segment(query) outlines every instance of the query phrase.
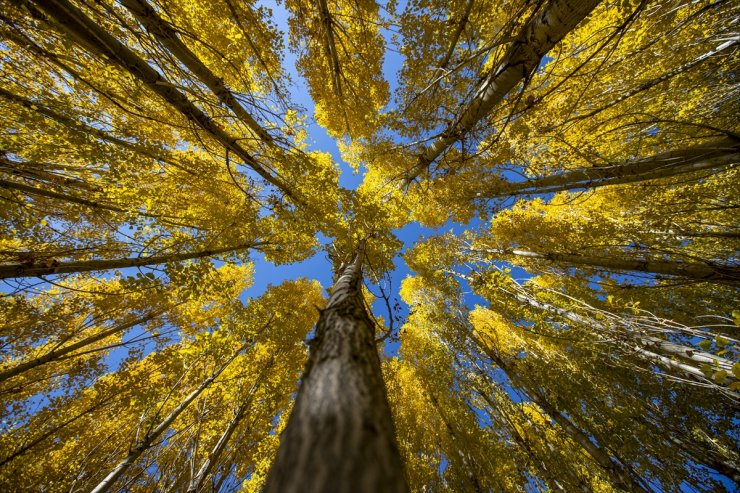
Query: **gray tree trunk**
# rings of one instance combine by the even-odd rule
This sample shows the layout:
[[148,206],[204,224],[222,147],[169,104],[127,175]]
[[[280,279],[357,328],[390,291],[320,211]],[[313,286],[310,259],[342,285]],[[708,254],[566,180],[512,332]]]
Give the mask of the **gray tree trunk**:
[[259,242],[250,244],[191,252],[149,257],[136,257],[113,259],[103,259],[82,261],[60,262],[54,259],[46,259],[34,262],[0,265],[0,279],[26,277],[33,277],[45,275],[99,271],[123,268],[148,266],[213,256],[225,253],[240,251],[260,246]]
[[544,55],[554,47],[562,38],[576,27],[598,4],[598,0],[552,0],[526,23],[511,44],[503,59],[478,87],[474,96],[470,102],[436,140],[422,151],[415,166],[406,175],[406,182],[412,181],[421,173],[449,147],[461,138],[493,110],[514,87],[536,69]]
[[692,172],[725,168],[740,162],[740,142],[728,137],[689,148],[657,154],[646,158],[630,161],[615,165],[572,170],[561,173],[514,183],[502,184],[500,189],[492,192],[484,192],[480,195],[487,198],[498,198],[511,196],[550,193],[579,188],[587,188],[591,189],[610,185],[631,183],[675,176]]
[[49,0],[41,1],[35,0],[36,8],[31,9],[31,14],[47,22],[55,29],[75,40],[93,54],[105,57],[140,80],[152,91],[158,95],[184,116],[195,123],[219,143],[239,157],[247,165],[266,181],[279,189],[288,197],[299,203],[289,186],[256,159],[231,135],[192,102],[168,80],[134,52],[107,32],[96,22],[67,0]]
[[265,493],[374,493],[378,492],[399,493],[408,491],[396,442],[394,429],[374,337],[374,327],[364,307],[361,290],[364,251],[360,248],[354,261],[343,269],[333,288],[327,307],[322,311],[316,327],[316,336],[292,413],[282,437],[276,460],[268,476]]

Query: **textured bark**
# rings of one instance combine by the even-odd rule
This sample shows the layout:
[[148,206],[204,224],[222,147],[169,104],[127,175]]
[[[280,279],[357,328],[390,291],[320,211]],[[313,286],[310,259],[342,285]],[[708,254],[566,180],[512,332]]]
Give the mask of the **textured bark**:
[[135,267],[148,266],[193,259],[208,257],[230,252],[235,252],[258,247],[260,242],[232,247],[227,247],[200,251],[149,257],[141,257],[80,261],[62,262],[50,259],[39,262],[8,264],[0,265],[0,279],[38,276],[71,273],[77,273]]
[[604,166],[568,171],[563,173],[501,186],[500,190],[480,195],[486,198],[498,198],[518,195],[550,193],[579,188],[596,188],[610,185],[630,183],[675,176],[698,171],[720,169],[736,164],[740,161],[740,141],[730,138],[724,138],[690,148],[658,154],[650,157],[611,166]]
[[153,429],[146,433],[144,437],[132,446],[127,457],[118,464],[90,493],[103,493],[109,491],[114,484],[128,469],[132,465],[136,463],[143,453],[153,446],[158,438],[197,397],[221,374],[238,355],[251,344],[251,342],[244,345],[237,351],[220,367],[201,383],[201,385],[190,393],[173,411]]
[[122,3],[151,34],[163,45],[218,97],[219,101],[232,110],[236,116],[250,128],[262,140],[267,143],[272,143],[273,139],[246,110],[238,101],[234,95],[225,84],[223,80],[216,76],[179,38],[174,28],[160,17],[152,7],[144,0],[123,0]]
[[240,145],[235,137],[229,134],[194,104],[170,82],[135,53],[107,32],[102,27],[67,0],[51,0],[39,1],[33,1],[39,9],[53,20],[52,25],[77,41],[92,52],[108,59],[130,73],[143,82],[145,86],[158,95],[183,115],[196,124],[227,149],[234,153],[248,166],[266,181],[279,189],[287,196],[296,200],[290,188],[280,179],[272,174]]
[[152,320],[163,312],[156,313],[151,313],[131,321],[106,329],[102,330],[98,333],[80,340],[72,344],[56,349],[36,358],[22,362],[4,370],[0,370],[0,382],[2,382],[32,369],[60,359],[67,359],[76,355],[69,355],[71,353],[110,336],[127,330],[136,326]]
[[472,101],[466,106],[456,120],[448,126],[438,138],[421,153],[415,166],[406,175],[407,182],[412,181],[421,173],[448,148],[468,132],[480,121],[521,81],[527,77],[536,69],[544,55],[594,9],[599,2],[595,0],[553,0],[527,22],[512,43],[503,59],[477,89]]
[[681,261],[621,258],[606,256],[592,256],[568,253],[548,252],[541,252],[519,249],[480,249],[474,251],[504,255],[508,254],[523,257],[534,258],[574,266],[589,266],[608,270],[642,272],[680,277],[701,281],[714,282],[724,284],[736,285],[740,284],[740,267],[707,263]]
[[316,337],[291,416],[281,438],[281,443],[265,487],[265,493],[347,493],[406,492],[407,488],[398,450],[375,342],[373,325],[364,307],[361,290],[363,252],[361,248],[355,261],[344,269],[334,285],[327,307],[322,311],[316,327]]

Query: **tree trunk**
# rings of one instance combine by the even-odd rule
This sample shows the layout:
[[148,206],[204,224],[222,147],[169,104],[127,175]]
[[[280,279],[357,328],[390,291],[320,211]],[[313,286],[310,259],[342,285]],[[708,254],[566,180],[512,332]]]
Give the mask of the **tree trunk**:
[[246,110],[227,87],[222,79],[218,77],[180,40],[174,28],[160,17],[154,9],[144,0],[124,0],[122,3],[151,34],[160,42],[181,62],[218,97],[219,101],[232,110],[236,116],[250,128],[260,139],[269,144],[273,144],[273,139]]
[[251,344],[251,341],[241,347],[219,368],[203,381],[199,387],[194,390],[187,396],[183,400],[173,411],[152,430],[147,432],[145,436],[134,445],[125,459],[116,466],[90,493],[103,493],[109,491],[112,486],[129,467],[137,462],[141,455],[154,445],[159,436],[168,429],[175,420],[229,365],[239,354]]
[[208,476],[224,451],[231,437],[251,406],[255,392],[261,384],[266,372],[271,370],[272,364],[266,366],[248,391],[242,403],[236,411],[232,419],[204,463],[189,483],[186,493],[196,493],[202,490],[204,484]]
[[70,353],[110,336],[124,331],[149,321],[162,314],[162,312],[153,312],[131,321],[106,329],[67,346],[52,350],[45,354],[0,371],[0,382],[16,376],[37,367],[62,358],[66,359],[76,355],[66,356]]
[[235,252],[260,246],[259,242],[250,244],[199,251],[148,257],[140,257],[64,262],[60,262],[53,259],[49,259],[37,262],[0,265],[0,279],[27,277],[33,277],[45,275],[77,273],[134,267],[148,266],[193,259],[208,257],[230,252]]
[[435,395],[431,390],[424,389],[429,398],[438,415],[444,424],[451,439],[454,448],[459,458],[463,468],[466,474],[465,478],[469,485],[469,490],[478,493],[483,493],[484,490],[478,478],[477,468],[472,458],[467,451],[462,448],[459,444],[460,440],[459,436],[452,424],[452,421],[448,419],[441,407]]
[[116,137],[103,130],[89,125],[79,119],[74,119],[53,110],[38,102],[30,100],[9,91],[0,86],[0,97],[17,104],[31,111],[38,113],[51,120],[74,131],[126,149],[151,159],[169,164],[189,173],[194,173],[184,168],[179,164],[164,156],[159,154],[160,149],[148,148],[141,144],[135,144]]
[[487,115],[518,83],[526,78],[536,69],[544,55],[552,48],[596,7],[598,0],[553,0],[527,22],[511,44],[508,51],[502,60],[477,89],[472,100],[436,140],[421,153],[414,168],[407,173],[406,182],[412,181],[421,173],[451,145],[457,141]]
[[[634,329],[630,328],[628,322],[624,323],[621,328],[611,324],[607,325],[593,318],[583,316],[572,311],[541,302],[523,294],[514,293],[510,295],[521,302],[534,308],[554,314],[582,326],[594,328],[614,335],[628,338],[639,344],[638,351],[653,360],[661,357],[641,346],[645,346],[667,354],[674,357],[692,361],[701,364],[706,363],[718,369],[725,370],[731,373],[733,364],[730,360],[701,350],[675,343],[653,336],[641,333]],[[695,376],[700,376],[702,381],[707,379],[697,367],[689,367],[690,371],[682,365],[679,368]],[[663,357],[658,360],[665,363],[664,359],[668,359],[673,363],[677,363],[668,358]]]
[[679,277],[700,281],[713,282],[723,284],[736,285],[740,284],[740,267],[736,266],[715,264],[711,263],[665,260],[622,258],[607,255],[595,256],[568,253],[550,252],[539,252],[521,249],[480,249],[474,251],[504,255],[510,255],[533,258],[573,266],[588,266],[606,270],[634,272],[641,272]]
[[[287,197],[296,200],[289,186],[273,174],[244,149],[235,137],[229,134],[218,124],[194,104],[180,91],[134,52],[107,32],[102,27],[67,0],[35,0],[37,7],[52,19],[52,26],[78,42],[94,54],[105,57],[140,80],[153,92],[158,95],[183,115],[195,123],[219,143],[239,157],[247,165],[266,181],[281,190]],[[39,17],[45,16],[34,8],[31,13]]]
[[[508,422],[512,438],[522,451],[527,455],[539,477],[554,491],[561,492],[565,492],[565,490],[558,480],[551,474],[545,460],[538,456],[529,444],[529,440],[519,432],[510,417],[505,414],[509,411],[518,413],[525,419],[531,422],[530,418],[525,415],[519,407],[511,406],[509,410],[505,410],[500,414]],[[499,407],[484,390],[474,386],[475,393],[485,400],[491,410],[487,410],[489,417],[493,416],[492,410]],[[488,375],[475,365],[475,368],[478,374],[490,385],[492,384]],[[575,483],[583,484],[581,479],[568,468],[568,474]],[[582,485],[581,490],[587,493],[589,490],[586,485]],[[544,438],[543,441],[552,447]],[[528,469],[528,464],[525,464],[525,469]]]
[[611,166],[598,166],[590,168],[567,171],[563,173],[520,182],[501,185],[500,190],[481,194],[487,198],[497,198],[521,195],[550,193],[579,188],[591,189],[610,185],[630,183],[675,176],[682,174],[705,170],[720,169],[740,162],[740,142],[731,138],[727,138],[681,150],[662,153],[646,158]]
[[347,493],[406,492],[407,488],[395,437],[394,429],[374,337],[374,327],[364,307],[361,290],[364,249],[361,245],[353,262],[343,269],[334,286],[326,308],[322,311],[316,327],[316,335],[293,410],[282,436],[278,453],[267,480],[264,493]]
[[590,456],[602,469],[615,485],[627,491],[645,493],[646,491],[622,464],[613,460],[606,450],[595,443],[566,416],[558,411],[546,398],[519,378],[515,371],[498,356],[495,352],[490,350],[473,336],[474,343],[506,374],[512,385],[520,389],[561,427],[566,434]]

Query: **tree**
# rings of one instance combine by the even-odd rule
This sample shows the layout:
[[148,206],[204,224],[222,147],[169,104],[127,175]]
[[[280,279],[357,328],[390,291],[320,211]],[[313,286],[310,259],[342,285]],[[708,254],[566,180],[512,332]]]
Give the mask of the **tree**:
[[[466,491],[729,491],[740,478],[736,413],[740,396],[740,339],[737,334],[739,130],[737,126],[738,7],[734,2],[665,0],[581,1],[412,0],[403,4],[362,0],[289,0],[270,9],[259,1],[112,0],[11,0],[0,7],[0,311],[0,489],[10,491]],[[327,298],[318,282],[299,277],[265,289],[251,286],[269,265],[296,264],[315,256],[326,256]],[[314,150],[315,121],[336,142],[340,154]],[[306,83],[314,114],[302,108],[294,77]],[[362,184],[352,189],[340,186],[340,173],[362,173]],[[421,227],[425,237],[414,240],[407,231]],[[413,275],[398,279],[404,262]]]

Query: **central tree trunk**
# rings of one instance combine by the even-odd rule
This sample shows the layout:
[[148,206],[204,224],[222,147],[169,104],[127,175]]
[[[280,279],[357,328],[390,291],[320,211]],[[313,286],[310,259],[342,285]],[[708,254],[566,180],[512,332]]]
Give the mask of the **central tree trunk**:
[[353,262],[343,269],[333,288],[327,307],[322,311],[316,327],[316,337],[291,416],[281,438],[281,443],[265,487],[265,493],[324,493],[329,492],[346,493],[407,492],[407,487],[395,438],[395,434],[375,342],[373,325],[365,309],[361,291],[364,252],[361,246]]

